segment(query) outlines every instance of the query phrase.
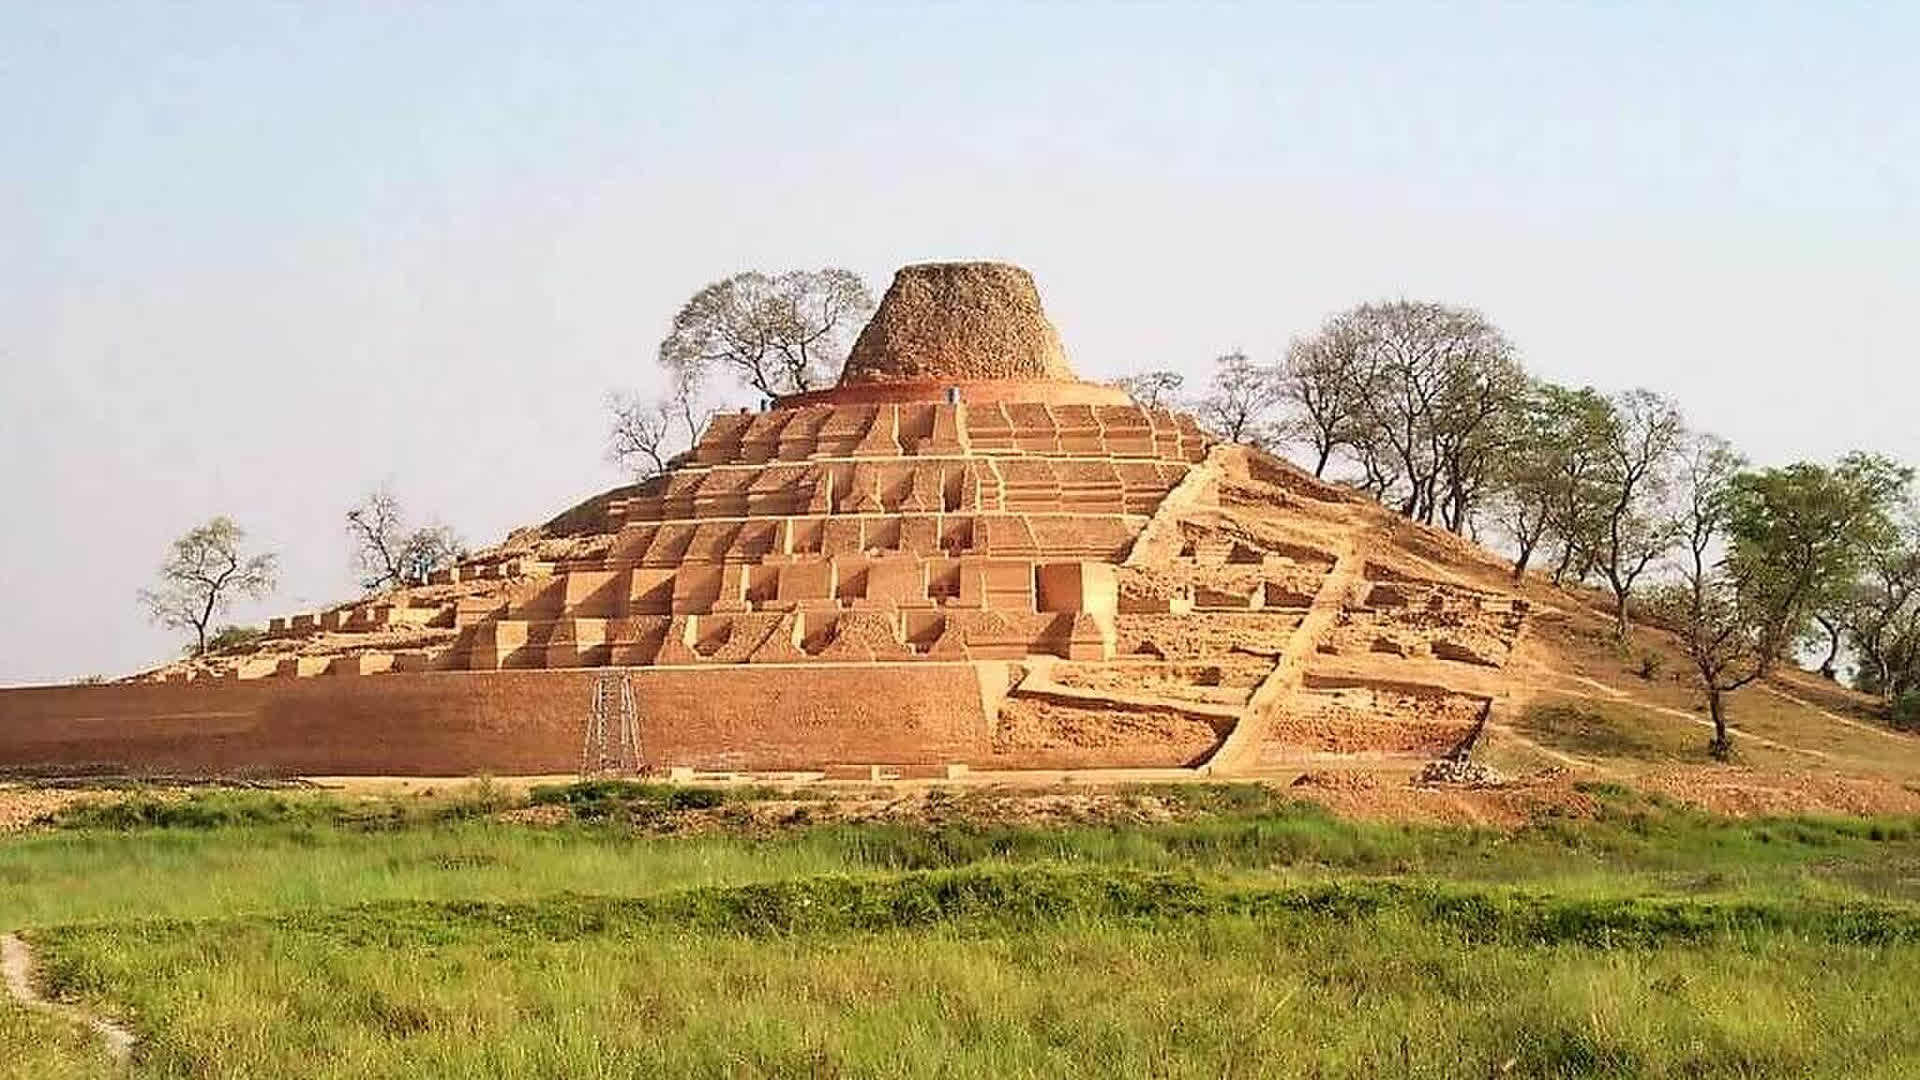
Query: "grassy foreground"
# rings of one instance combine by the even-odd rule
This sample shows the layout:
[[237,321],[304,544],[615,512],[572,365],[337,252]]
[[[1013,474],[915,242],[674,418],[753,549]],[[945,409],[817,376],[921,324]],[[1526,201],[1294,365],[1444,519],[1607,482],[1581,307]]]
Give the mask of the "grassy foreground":
[[[48,993],[124,1019],[142,1036],[134,1073],[146,1076],[1380,1076],[1920,1076],[1920,907],[1914,904],[1920,837],[1911,821],[1717,819],[1608,788],[1597,820],[1549,820],[1514,833],[1345,823],[1261,789],[1198,788],[1170,795],[1180,810],[1170,822],[1042,827],[954,818],[936,823],[651,832],[680,813],[715,813],[714,800],[646,791],[549,793],[576,822],[539,828],[497,820],[487,799],[405,808],[276,795],[214,795],[67,813],[61,827],[0,840],[0,926],[26,928]],[[83,1036],[0,1007],[0,1076],[106,1076],[112,1071]]]

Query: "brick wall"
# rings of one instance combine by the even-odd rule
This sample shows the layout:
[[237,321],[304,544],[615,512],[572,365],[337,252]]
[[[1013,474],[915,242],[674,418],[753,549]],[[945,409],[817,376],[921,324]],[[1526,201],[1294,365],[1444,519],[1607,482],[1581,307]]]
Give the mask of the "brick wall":
[[[571,773],[578,767],[598,671],[429,672],[11,689],[0,691],[0,770],[261,775],[438,775]],[[990,744],[979,679],[972,665],[921,662],[899,665],[818,665],[640,669],[632,672],[643,755],[649,765],[766,770],[812,768],[834,763],[937,763],[984,760]]]

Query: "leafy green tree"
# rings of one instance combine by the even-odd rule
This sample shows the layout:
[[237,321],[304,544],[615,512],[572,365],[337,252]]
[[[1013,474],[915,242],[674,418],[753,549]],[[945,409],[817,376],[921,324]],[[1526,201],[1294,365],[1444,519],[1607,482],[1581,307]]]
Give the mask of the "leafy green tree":
[[1908,520],[1894,544],[1869,550],[1866,570],[1851,599],[1843,608],[1848,644],[1858,660],[1854,685],[1865,692],[1881,694],[1890,704],[1920,689],[1920,525]]
[[1492,339],[1482,354],[1461,357],[1436,408],[1435,441],[1441,472],[1437,495],[1439,521],[1448,529],[1463,536],[1472,533],[1474,513],[1482,507],[1501,462],[1515,449],[1502,418],[1516,410],[1527,385],[1526,377],[1504,337],[1488,323]]
[[1606,398],[1591,388],[1572,389],[1531,379],[1500,419],[1502,452],[1493,466],[1491,514],[1515,545],[1513,580],[1521,580],[1540,545],[1556,538],[1563,545],[1563,564],[1570,560],[1583,531],[1578,527],[1580,510],[1591,503],[1591,481],[1612,414]]
[[1768,566],[1780,580],[1782,631],[1789,641],[1805,640],[1822,617],[1830,627],[1828,652],[1821,670],[1832,674],[1837,659],[1845,610],[1858,594],[1859,583],[1875,552],[1895,547],[1898,536],[1894,516],[1910,489],[1913,471],[1881,455],[1853,452],[1832,467],[1809,462],[1748,472],[1737,478],[1729,524],[1734,558]]
[[196,635],[190,652],[196,656],[207,650],[209,626],[215,615],[228,612],[235,597],[261,598],[271,592],[276,582],[276,556],[270,553],[249,556],[242,551],[246,532],[228,517],[218,515],[175,540],[159,570],[156,586],[138,591],[138,599],[154,621],[173,629],[190,630]]

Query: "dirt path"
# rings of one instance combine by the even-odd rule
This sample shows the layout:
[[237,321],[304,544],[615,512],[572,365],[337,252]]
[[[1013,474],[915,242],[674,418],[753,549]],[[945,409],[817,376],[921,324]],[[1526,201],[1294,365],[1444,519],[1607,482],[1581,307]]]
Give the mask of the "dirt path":
[[32,981],[33,962],[31,950],[25,940],[12,933],[0,934],[0,976],[8,995],[27,1009],[54,1016],[65,1021],[84,1025],[100,1036],[111,1059],[122,1065],[130,1064],[136,1038],[132,1032],[114,1020],[97,1016],[75,1007],[48,1000],[39,994]]
[[[1701,718],[1684,711],[1639,700],[1608,687],[1608,696],[1559,688],[1547,688],[1559,695],[1597,701],[1608,701],[1628,705],[1641,710],[1682,720],[1690,724],[1711,730],[1714,726],[1711,720]],[[1822,750],[1792,745],[1730,725],[1728,729],[1729,736],[1746,740],[1779,751],[1799,754],[1829,761],[1833,756]]]
[[1759,688],[1772,695],[1809,710],[1837,723],[1873,734],[1893,741],[1911,744],[1914,736],[1901,732],[1893,731],[1830,711],[1768,683],[1759,683]]

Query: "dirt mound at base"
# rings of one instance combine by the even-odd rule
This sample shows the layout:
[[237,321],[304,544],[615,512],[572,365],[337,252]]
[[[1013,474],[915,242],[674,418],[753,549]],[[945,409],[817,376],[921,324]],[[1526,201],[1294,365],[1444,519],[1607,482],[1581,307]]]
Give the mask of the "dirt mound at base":
[[1513,781],[1498,787],[1463,788],[1422,786],[1360,772],[1309,772],[1296,779],[1292,788],[1301,798],[1320,805],[1339,817],[1361,820],[1443,825],[1463,825],[1516,828],[1546,817],[1594,817],[1600,806],[1592,797],[1576,789],[1571,778],[1562,770],[1551,770],[1534,777]]
[[27,829],[41,818],[88,797],[87,792],[20,787],[0,786],[0,834]]
[[1780,772],[1723,766],[1697,766],[1654,771],[1635,777],[1633,785],[1719,814],[1738,817],[1808,814],[1874,815],[1920,813],[1920,789],[1889,781],[1800,770]]
[[1365,773],[1314,771],[1303,773],[1292,782],[1291,787],[1330,791],[1376,791],[1380,785],[1377,777]]

